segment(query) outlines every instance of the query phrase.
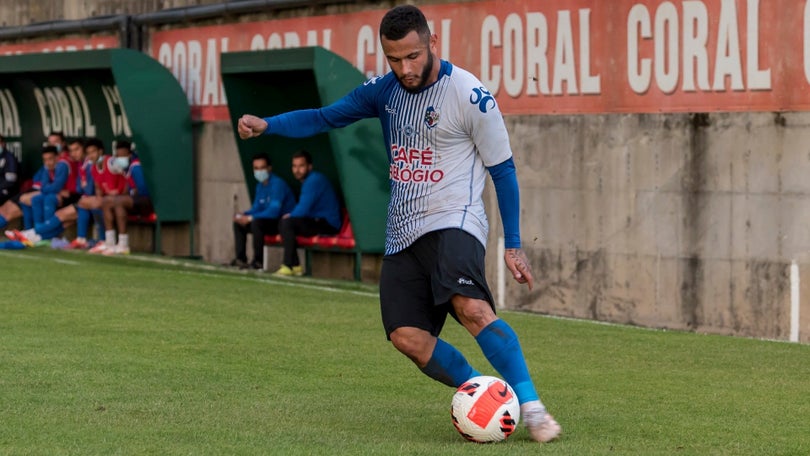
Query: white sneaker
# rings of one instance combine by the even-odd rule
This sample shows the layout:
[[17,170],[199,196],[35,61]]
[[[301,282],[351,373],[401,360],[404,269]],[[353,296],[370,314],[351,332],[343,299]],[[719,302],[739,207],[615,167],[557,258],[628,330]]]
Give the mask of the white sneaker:
[[88,250],[88,253],[93,254],[103,254],[106,250],[110,249],[105,242],[100,242],[95,245],[95,246]]
[[533,440],[543,443],[549,442],[557,438],[561,433],[561,427],[553,417],[542,407],[532,407],[522,412],[522,418]]
[[130,251],[129,247],[125,247],[117,245],[110,248],[105,249],[101,254],[109,256],[112,255],[129,255]]

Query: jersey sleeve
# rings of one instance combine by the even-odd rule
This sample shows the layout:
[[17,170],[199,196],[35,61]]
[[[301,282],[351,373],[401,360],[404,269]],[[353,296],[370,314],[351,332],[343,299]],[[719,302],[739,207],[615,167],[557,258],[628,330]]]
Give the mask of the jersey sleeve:
[[470,76],[469,82],[460,87],[461,93],[459,94],[466,127],[486,167],[491,167],[503,162],[512,156],[508,134],[502,115],[495,99],[487,89],[483,87],[479,81]]
[[292,111],[274,116],[265,118],[269,125],[263,134],[273,134],[287,137],[300,138],[309,137],[336,128],[343,127],[362,119],[377,116],[377,105],[375,101],[379,88],[370,80],[365,83],[334,103],[323,108]]
[[40,191],[43,193],[48,193],[55,194],[60,192],[64,188],[70,173],[70,166],[63,161],[59,161],[56,165],[55,170],[54,177],[52,182],[43,182]]

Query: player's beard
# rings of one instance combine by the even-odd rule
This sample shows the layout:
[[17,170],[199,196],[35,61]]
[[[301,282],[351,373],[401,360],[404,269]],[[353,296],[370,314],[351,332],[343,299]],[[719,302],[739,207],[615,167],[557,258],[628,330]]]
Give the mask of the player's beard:
[[434,62],[433,54],[428,49],[428,56],[426,64],[420,76],[419,83],[416,87],[409,87],[404,84],[400,77],[398,80],[403,89],[412,94],[416,94],[422,91],[427,84],[427,81],[431,73]]

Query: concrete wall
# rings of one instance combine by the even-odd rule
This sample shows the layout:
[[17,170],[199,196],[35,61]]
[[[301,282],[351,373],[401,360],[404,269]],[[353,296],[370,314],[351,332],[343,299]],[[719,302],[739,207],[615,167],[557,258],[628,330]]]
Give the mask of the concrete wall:
[[[504,296],[499,296],[508,308],[662,328],[784,339],[789,336],[791,295],[790,262],[798,264],[800,281],[801,341],[810,342],[810,254],[810,185],[805,177],[810,169],[810,113],[736,113],[730,114],[593,115],[581,116],[515,116],[506,118],[517,163],[522,195],[522,228],[524,247],[534,267],[536,283],[532,292],[506,278]],[[198,220],[197,252],[210,262],[227,262],[234,254],[229,215],[249,204],[244,177],[239,167],[234,136],[227,121],[195,125]],[[147,12],[165,8],[217,2],[213,1],[17,0],[0,3],[0,24],[15,25],[54,19],[79,19],[94,15]],[[491,288],[497,293],[501,260],[497,254],[497,239],[501,231],[494,191],[486,190],[491,226],[487,265]],[[314,268],[319,275],[351,275],[350,258],[325,259]],[[363,265],[364,279],[375,280],[380,258],[368,258]],[[351,11],[365,7],[361,4],[326,7],[329,12]],[[166,252],[186,252],[186,245],[170,241]],[[307,13],[305,9],[279,12],[280,17]],[[168,237],[182,239],[182,233],[171,232]]]
[[[506,287],[507,307],[567,316],[659,327],[782,339],[788,338],[790,329],[790,263],[796,261],[803,279],[810,277],[810,183],[806,176],[810,166],[810,114],[737,113],[729,114],[614,115],[513,117],[507,119],[519,172],[523,213],[522,232],[525,248],[533,264],[537,283],[532,293],[512,283]],[[803,341],[810,341],[810,304],[801,304]],[[497,278],[496,236],[490,236],[489,278]],[[495,234],[501,231],[495,211],[489,211]]]

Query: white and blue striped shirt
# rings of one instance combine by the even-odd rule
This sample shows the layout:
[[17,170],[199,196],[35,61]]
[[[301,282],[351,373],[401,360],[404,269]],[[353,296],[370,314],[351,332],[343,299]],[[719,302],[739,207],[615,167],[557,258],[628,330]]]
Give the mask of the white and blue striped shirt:
[[318,109],[295,111],[267,118],[268,127],[265,133],[293,137],[304,137],[347,125],[363,118],[378,117],[382,124],[390,165],[391,197],[388,210],[385,253],[389,255],[405,249],[421,236],[432,231],[449,228],[460,228],[476,237],[485,246],[488,226],[482,198],[487,168],[503,163],[512,157],[508,136],[502,116],[494,99],[477,78],[470,73],[442,60],[438,80],[416,94],[403,90],[393,72],[369,80],[332,105]]

